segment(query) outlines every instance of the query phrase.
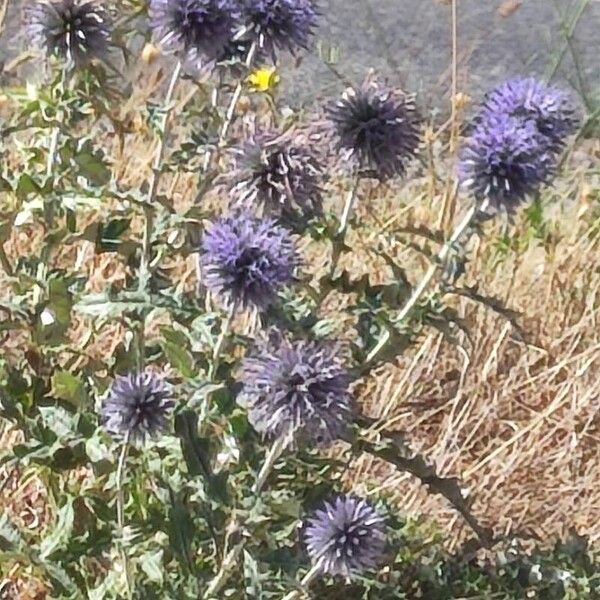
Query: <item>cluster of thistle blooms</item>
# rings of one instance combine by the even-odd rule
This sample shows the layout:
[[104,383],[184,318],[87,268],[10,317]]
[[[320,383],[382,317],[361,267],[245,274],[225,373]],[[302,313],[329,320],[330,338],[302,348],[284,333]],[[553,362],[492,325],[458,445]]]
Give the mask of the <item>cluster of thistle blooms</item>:
[[[277,132],[260,132],[238,149],[238,171],[232,191],[235,201],[230,214],[213,222],[204,233],[200,258],[204,285],[232,310],[254,309],[268,312],[283,287],[291,283],[301,262],[294,237],[312,220],[322,217],[322,166],[307,146]],[[350,377],[337,343],[292,338],[282,331],[268,331],[244,359],[240,372],[241,402],[247,409],[250,423],[267,441],[279,441],[295,447],[328,444],[341,437],[352,420],[353,402],[349,389]],[[509,81],[490,93],[477,118],[460,160],[459,177],[479,202],[510,210],[547,180],[566,137],[577,126],[573,110],[565,94],[530,78]],[[151,0],[152,27],[158,40],[188,62],[215,63],[249,45],[274,57],[276,50],[294,51],[307,46],[318,15],[313,0]],[[419,124],[412,97],[368,81],[357,89],[349,89],[326,109],[339,155],[357,176],[383,180],[403,174],[419,145]],[[348,576],[376,567],[386,551],[384,518],[367,501],[348,495],[334,498],[308,518],[303,529],[306,546],[314,565],[323,573]],[[25,12],[31,34],[47,51],[79,64],[105,53],[110,29],[107,13],[91,0],[47,0],[32,3]],[[135,441],[164,431],[174,404],[168,385],[157,375],[146,372],[116,378],[102,405],[102,423],[113,435]]]
[[[233,213],[214,222],[205,232],[201,256],[204,283],[225,305],[268,311],[284,285],[291,283],[300,261],[292,230],[299,232],[311,219],[322,216],[321,165],[305,146],[275,132],[262,132],[239,148],[242,158],[233,191],[237,199]],[[267,441],[283,441],[289,446],[325,445],[339,438],[352,420],[352,398],[349,391],[350,377],[336,343],[292,339],[278,331],[270,331],[244,359],[239,378],[243,384],[240,401],[248,408],[249,421]],[[311,0],[150,0],[151,26],[159,42],[190,65],[217,63],[254,43],[261,52],[274,57],[276,49],[292,51],[306,47],[318,14]],[[330,111],[346,159],[354,155],[356,164],[383,179],[402,172],[406,158],[417,148],[418,140],[411,102],[404,97],[366,87],[358,92],[350,90]],[[333,498],[306,520],[303,530],[308,553],[322,572],[347,576],[377,566],[385,549],[384,519],[370,503],[349,494]],[[93,59],[103,58],[108,49],[110,34],[109,13],[93,0],[44,0],[28,4],[24,12],[31,38],[50,55],[57,55],[73,66],[83,66]],[[170,388],[160,375],[149,371],[116,377],[101,405],[101,420],[106,430],[118,438],[136,443],[166,431],[174,403]]]
[[464,145],[459,166],[459,176],[464,188],[472,194],[483,209],[514,211],[525,199],[537,193],[541,186],[549,181],[555,170],[558,156],[568,136],[576,130],[578,123],[575,109],[568,95],[561,90],[538,81],[533,78],[516,78],[505,82],[489,93],[475,121],[471,134]]

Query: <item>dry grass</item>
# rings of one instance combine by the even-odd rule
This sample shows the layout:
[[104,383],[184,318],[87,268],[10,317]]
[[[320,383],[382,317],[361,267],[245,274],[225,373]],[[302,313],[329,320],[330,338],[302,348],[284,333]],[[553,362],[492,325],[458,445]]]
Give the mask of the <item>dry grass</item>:
[[[426,334],[418,346],[392,366],[382,368],[362,388],[362,402],[366,412],[380,420],[381,427],[402,429],[415,450],[424,453],[443,475],[460,477],[475,499],[475,514],[498,535],[535,537],[546,543],[573,527],[596,542],[600,536],[600,504],[598,452],[600,433],[598,360],[600,356],[600,335],[597,328],[600,275],[595,265],[600,254],[594,203],[598,198],[597,146],[586,155],[597,157],[595,170],[582,155],[574,157],[568,177],[558,183],[553,204],[547,209],[552,240],[545,247],[534,241],[497,263],[495,246],[501,225],[485,225],[485,237],[475,241],[466,279],[469,285],[479,285],[480,292],[504,299],[506,306],[521,312],[527,340],[521,340],[511,325],[488,309],[462,298],[455,306],[468,324],[470,341],[463,334],[460,347],[448,344],[438,332]],[[430,515],[448,525],[452,533],[464,532],[462,521],[442,501],[428,495],[416,481],[364,458],[356,465],[355,482],[365,481],[376,471],[381,487],[391,492],[403,511]],[[510,234],[526,236],[527,224],[522,214],[509,229]],[[385,217],[394,215],[390,202],[378,201],[372,212]],[[436,216],[415,208],[421,221],[432,223]],[[398,254],[400,264],[415,264],[408,252]],[[462,536],[450,535],[449,542],[453,546]],[[365,264],[366,272],[376,266]]]
[[[527,341],[520,339],[511,325],[487,309],[462,298],[453,302],[468,324],[470,340],[460,334],[461,346],[450,345],[439,333],[427,330],[418,345],[394,364],[381,368],[359,386],[363,411],[379,419],[381,427],[403,430],[411,446],[434,462],[440,474],[458,476],[476,499],[474,510],[478,517],[498,534],[532,536],[548,542],[572,526],[596,542],[600,536],[600,465],[597,459],[600,440],[599,389],[600,332],[597,327],[600,272],[596,266],[600,257],[595,203],[599,198],[600,149],[596,144],[574,154],[551,196],[547,227],[552,234],[546,246],[534,240],[498,260],[497,244],[503,224],[498,221],[484,225],[485,236],[473,240],[466,279],[469,284],[478,284],[482,293],[503,298],[507,306],[521,312]],[[394,188],[372,190],[359,208],[361,228],[349,238],[360,250],[343,264],[357,276],[367,272],[378,283],[390,277],[388,269],[367,250],[386,228],[394,224],[425,224],[434,228],[440,217],[441,193],[432,196],[429,182],[425,176]],[[431,497],[416,480],[365,457],[353,464],[354,484],[386,489],[396,500],[402,513],[425,514],[447,528],[450,548],[466,535],[463,522],[442,499]],[[44,478],[27,469],[15,472],[0,494],[0,510],[8,512],[17,524],[43,535],[49,509]],[[77,265],[88,278],[90,291],[124,281],[124,269],[113,255],[93,256],[93,249],[84,242],[59,251],[54,260],[59,264]],[[121,149],[114,139],[111,145],[115,173],[124,184],[139,185],[150,172],[152,146],[134,131]],[[192,176],[166,176],[163,182],[179,209],[191,205],[195,190]],[[30,226],[15,232],[5,248],[11,260],[29,251],[41,232]],[[83,349],[90,359],[109,355],[125,333],[116,326]],[[389,249],[415,282],[426,265],[411,251],[399,245]],[[20,582],[7,597],[44,598],[44,592],[37,586],[26,592],[27,577],[23,568],[7,572],[8,581]],[[133,121],[155,87],[155,79],[147,77],[148,84],[121,111],[120,119]],[[327,265],[328,247],[313,248],[307,264],[317,272]],[[175,266],[186,286],[193,286],[194,268],[192,258]],[[508,229],[511,236],[525,238],[528,225],[522,213]],[[4,425],[0,447],[9,448],[20,435]],[[78,320],[71,333],[74,345],[85,337],[87,324]],[[21,350],[23,339],[6,339],[6,357]],[[330,204],[338,212],[342,195],[332,188]],[[347,334],[340,319],[340,334]]]

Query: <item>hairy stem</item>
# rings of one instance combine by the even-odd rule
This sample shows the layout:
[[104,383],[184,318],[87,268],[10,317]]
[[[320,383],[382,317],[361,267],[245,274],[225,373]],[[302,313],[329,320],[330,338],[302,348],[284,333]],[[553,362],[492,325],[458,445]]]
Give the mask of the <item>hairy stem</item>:
[[232,324],[236,314],[238,306],[237,302],[233,302],[231,306],[225,322],[222,327],[213,351],[212,362],[210,367],[208,376],[209,380],[213,380],[217,373],[220,361],[220,357],[225,340],[231,329]]
[[152,167],[149,189],[144,209],[144,230],[142,244],[142,253],[140,265],[140,277],[139,282],[140,290],[146,289],[150,275],[151,249],[151,242],[153,230],[154,204],[157,192],[161,174],[161,169],[167,132],[168,119],[173,106],[171,106],[176,85],[180,75],[182,66],[180,61],[178,62],[171,78],[164,101],[162,118],[159,125],[159,137],[158,144]]
[[458,17],[457,10],[458,0],[451,0],[452,45],[452,79],[451,96],[451,131],[450,148],[453,153],[456,150],[458,134],[457,107],[458,79]]
[[[229,129],[233,121],[235,113],[243,88],[243,79],[240,79],[237,84],[228,107],[225,120],[222,126],[219,138],[219,147],[221,146],[227,137]],[[256,42],[253,42],[250,47],[245,62],[246,69],[250,69],[255,57],[257,46]]]
[[361,176],[357,176],[350,189],[347,194],[338,229],[332,241],[333,248],[329,273],[330,279],[334,276],[337,265],[342,254],[347,231],[349,223],[357,198],[357,194]]
[[292,440],[292,433],[289,435],[280,437],[273,443],[266,456],[253,487],[253,491],[256,497],[258,497],[262,491],[269,475],[273,469],[275,463],[279,458],[283,452],[290,444]]
[[[432,280],[437,271],[445,262],[454,246],[471,224],[476,214],[480,211],[484,211],[487,206],[487,201],[478,207],[475,203],[469,210],[457,226],[451,236],[440,250],[431,265],[419,283],[414,289],[410,297],[401,310],[397,317],[397,322],[403,321],[410,313],[420,299]],[[382,335],[378,343],[370,352],[367,357],[366,362],[369,363],[374,360],[387,343],[391,336],[390,330],[386,330]]]
[[117,517],[117,522],[119,533],[119,541],[120,551],[126,583],[127,592],[130,599],[133,597],[133,586],[128,555],[123,541],[125,521],[124,510],[124,495],[123,482],[127,455],[129,447],[130,433],[128,432],[123,443],[119,457],[116,475],[116,481],[117,495],[116,499]]
[[[237,83],[229,103],[226,113],[224,121],[221,128],[215,151],[213,153],[209,150],[205,156],[203,167],[203,172],[207,172],[213,158],[218,157],[222,147],[226,139],[235,115],[235,111],[242,93],[244,80],[242,77]],[[254,41],[250,47],[244,63],[246,70],[250,70],[255,57],[257,49],[257,45]]]
[[349,221],[352,214],[357,197],[357,192],[360,181],[360,177],[357,177],[351,189],[347,195],[344,207],[340,220],[340,224],[337,233],[338,238],[344,239],[348,226]]
[[[226,555],[216,576],[212,579],[207,588],[204,596],[207,600],[219,591],[226,583],[231,573],[237,565],[239,557],[243,550],[245,543],[243,537]],[[290,443],[294,432],[290,432],[290,434],[279,438],[274,442],[266,456],[253,487],[253,491],[255,495],[255,502],[263,491],[265,483],[277,460],[285,449]],[[239,524],[238,529],[243,528]]]
[[302,579],[298,584],[299,589],[289,592],[282,600],[294,600],[300,596],[300,594],[304,592],[307,587],[317,576],[321,570],[321,564],[322,562],[320,558],[311,568],[305,575]]
[[[57,112],[56,117],[56,123],[53,127],[50,133],[48,145],[48,154],[46,164],[46,178],[49,179],[53,174],[56,161],[59,142],[61,126],[63,121],[63,112]],[[54,202],[55,202],[54,194],[44,196],[43,212],[47,235],[51,232],[54,226],[55,208]],[[53,244],[47,241],[42,248],[40,256],[40,263],[38,267],[38,278],[45,281],[47,276],[49,262]],[[62,100],[67,83],[69,65],[65,64],[62,69],[59,87]],[[42,291],[38,286],[34,294],[34,303],[38,304]]]

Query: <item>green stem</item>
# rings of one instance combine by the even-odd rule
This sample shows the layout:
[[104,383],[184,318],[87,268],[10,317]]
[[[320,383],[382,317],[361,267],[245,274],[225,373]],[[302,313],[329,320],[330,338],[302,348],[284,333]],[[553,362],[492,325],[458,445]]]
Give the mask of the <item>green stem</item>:
[[238,306],[238,302],[233,302],[231,306],[225,322],[223,325],[213,351],[212,361],[209,369],[208,378],[212,381],[215,377],[217,373],[220,361],[220,357],[225,340],[230,331]]
[[159,138],[158,145],[153,163],[149,189],[146,201],[144,207],[144,231],[142,243],[142,255],[140,265],[140,276],[139,285],[141,291],[148,287],[150,277],[151,245],[153,231],[154,203],[157,192],[161,174],[161,169],[167,132],[168,119],[173,106],[171,106],[176,85],[180,75],[182,67],[181,62],[178,62],[173,73],[164,101],[162,118],[159,127]]
[[[226,583],[230,574],[236,566],[245,544],[243,537],[226,555],[216,576],[212,579],[207,588],[204,596],[207,600],[219,592]],[[290,443],[292,438],[293,432],[283,437],[279,438],[274,442],[266,456],[258,475],[253,490],[256,503],[264,488],[265,483],[277,460],[285,449]],[[241,529],[240,525],[237,529]]]
[[[454,246],[471,224],[475,216],[479,211],[483,212],[487,208],[488,202],[484,201],[481,206],[474,205],[469,210],[455,229],[451,236],[438,253],[422,279],[412,293],[410,297],[401,310],[396,319],[398,323],[402,321],[408,316],[427,288],[432,280],[438,269],[443,266],[446,260]],[[366,363],[370,363],[376,358],[380,351],[384,348],[391,336],[390,330],[386,330],[382,335],[375,347],[371,350],[366,359]]]
[[289,446],[292,439],[292,433],[290,435],[276,439],[269,450],[262,465],[253,488],[253,492],[256,497],[258,497],[262,491],[268,477],[277,461],[285,449]]
[[116,497],[117,517],[117,522],[119,533],[119,541],[120,551],[126,583],[128,598],[132,599],[132,593],[133,587],[131,574],[129,560],[123,539],[124,535],[125,518],[124,513],[124,495],[123,482],[127,455],[129,447],[130,437],[130,432],[128,432],[123,443],[119,457],[117,468],[116,477],[117,499]]
[[358,188],[360,183],[360,176],[357,176],[350,189],[347,194],[343,210],[340,219],[340,223],[336,232],[335,236],[332,241],[332,253],[331,262],[329,270],[329,277],[333,278],[340,258],[343,253],[343,249],[350,219],[353,212],[357,197]]
[[[221,128],[215,151],[208,151],[205,157],[203,167],[203,173],[207,172],[213,158],[218,157],[222,147],[224,144],[235,115],[235,111],[242,93],[244,80],[242,77],[237,83],[227,109],[224,121]],[[257,49],[257,45],[254,41],[250,47],[244,63],[246,70],[250,70],[255,57]]]
[[305,589],[317,576],[321,571],[321,567],[322,559],[319,559],[304,576],[298,585],[298,589],[288,593],[282,600],[294,600],[300,596],[300,595]]

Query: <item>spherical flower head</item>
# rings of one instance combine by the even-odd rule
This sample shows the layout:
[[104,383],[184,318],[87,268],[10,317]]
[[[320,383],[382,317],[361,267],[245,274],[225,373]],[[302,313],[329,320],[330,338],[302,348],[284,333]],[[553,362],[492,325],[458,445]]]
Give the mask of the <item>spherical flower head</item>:
[[552,172],[554,161],[545,141],[534,123],[504,114],[490,115],[478,123],[464,147],[459,165],[459,177],[464,188],[472,192],[477,200],[488,202],[491,208],[512,211],[529,196],[537,192],[540,186],[546,182]]
[[551,151],[560,151],[564,144],[566,138],[574,132],[579,124],[575,108],[568,94],[558,88],[547,85],[533,78],[516,78],[505,82],[489,93],[484,106],[483,114],[504,114],[514,117],[532,121],[536,126],[540,134],[547,139]]
[[244,211],[218,220],[208,227],[204,235],[200,259],[205,285],[227,304],[245,307],[253,306],[259,309],[265,309],[272,305],[279,291],[293,280],[295,268],[299,265],[299,259],[294,241],[290,232],[270,218],[257,218]]
[[293,54],[300,49],[306,49],[317,23],[318,13],[314,0],[244,0],[244,11],[250,28],[256,37],[259,48],[264,50],[275,58],[276,50],[288,51]]
[[192,65],[207,64],[221,59],[240,25],[240,12],[238,0],[150,0],[151,27],[158,42],[167,50],[176,53],[179,58]]
[[378,567],[386,551],[385,519],[365,500],[352,496],[338,496],[319,509],[306,521],[304,529],[304,539],[308,553],[313,564],[318,564],[322,573],[328,575],[350,577]]
[[24,25],[28,38],[36,45],[43,49],[47,55],[54,55],[76,66],[84,65],[94,58],[103,58],[108,50],[108,41],[110,34],[110,20],[107,12],[97,0],[36,0],[26,5],[24,9]]
[[323,178],[323,172],[321,164],[308,147],[275,132],[262,132],[250,139],[237,153],[237,168],[233,176],[235,184],[232,191],[237,203],[248,208],[257,206],[261,208],[264,214],[272,216],[295,231],[301,231],[311,219],[322,214],[322,191],[320,184]]
[[103,425],[107,431],[117,437],[142,441],[148,436],[155,436],[166,431],[168,417],[174,404],[167,386],[163,379],[154,373],[146,372],[137,372],[122,376],[117,376],[110,388],[102,404],[101,412]]
[[350,378],[337,344],[303,340],[291,340],[277,332],[271,332],[243,362],[240,380],[243,384],[240,399],[248,408],[250,422],[259,433],[271,440],[282,439],[292,446],[310,444],[325,445],[339,438],[351,421],[353,403],[349,388]]
[[363,174],[383,180],[405,173],[406,163],[414,156],[419,143],[418,120],[413,97],[397,91],[383,89],[374,82],[367,82],[357,89],[349,87],[343,94],[328,110],[337,141],[337,145],[343,159],[352,161]]

